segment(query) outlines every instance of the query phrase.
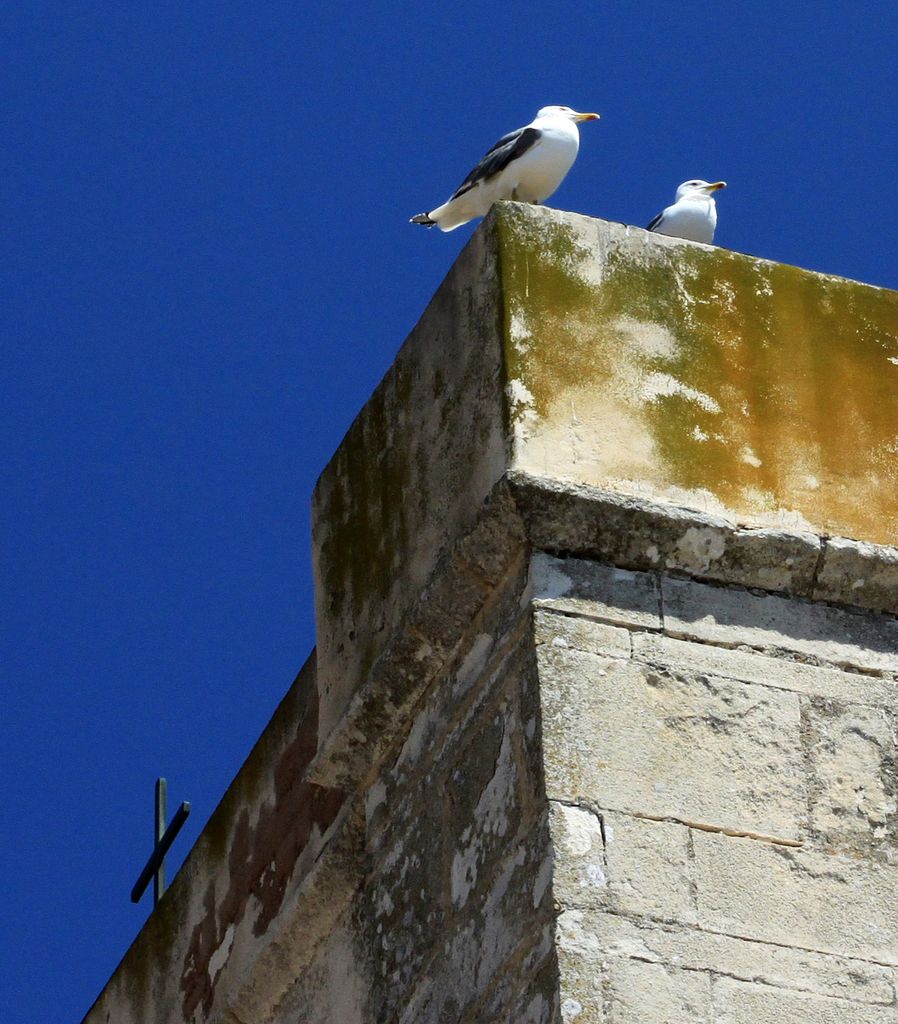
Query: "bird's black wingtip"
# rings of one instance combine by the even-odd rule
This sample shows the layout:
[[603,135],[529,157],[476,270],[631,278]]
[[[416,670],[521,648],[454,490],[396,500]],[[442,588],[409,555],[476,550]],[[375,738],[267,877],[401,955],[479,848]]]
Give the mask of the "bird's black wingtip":
[[415,223],[430,228],[436,225],[436,221],[431,219],[427,213],[421,213],[410,218],[410,223]]

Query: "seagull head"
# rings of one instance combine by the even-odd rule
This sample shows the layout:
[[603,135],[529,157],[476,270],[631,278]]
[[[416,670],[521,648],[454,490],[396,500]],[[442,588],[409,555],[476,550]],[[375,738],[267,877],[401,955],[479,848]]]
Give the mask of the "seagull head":
[[575,123],[594,120],[598,120],[601,116],[596,113],[581,113],[567,106],[561,105],[550,105],[540,109],[537,114],[537,119],[551,117],[561,117],[569,120]]
[[726,187],[726,182],[720,181],[710,183],[700,179],[693,179],[682,183],[677,189],[676,194],[676,202],[686,197],[696,198],[709,197],[715,192]]

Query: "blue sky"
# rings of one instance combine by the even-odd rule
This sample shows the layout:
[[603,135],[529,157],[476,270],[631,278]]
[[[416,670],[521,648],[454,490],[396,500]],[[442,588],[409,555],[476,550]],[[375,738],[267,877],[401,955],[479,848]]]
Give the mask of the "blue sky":
[[469,235],[468,226],[446,236],[409,225],[407,217],[444,200],[488,145],[550,102],[601,112],[602,121],[583,126],[580,159],[550,205],[642,225],[671,200],[676,184],[689,177],[724,178],[717,242],[731,248],[892,287],[898,286],[898,129],[896,123],[898,8],[884,4],[730,3],[376,4],[217,3],[29,2],[0,8],[2,240],[2,605],[2,770],[4,912],[0,920],[0,1021],[78,1021],[144,921],[150,899],[133,908],[127,894],[150,848],[153,779],[166,774],[171,805],[189,798],[195,807],[171,866],[180,861],[314,644],[308,513],[312,484]]

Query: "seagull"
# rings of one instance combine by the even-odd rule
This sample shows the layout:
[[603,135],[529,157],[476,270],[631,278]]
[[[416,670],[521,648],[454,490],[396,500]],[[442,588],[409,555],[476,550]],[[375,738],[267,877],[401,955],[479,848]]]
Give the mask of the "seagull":
[[717,222],[716,203],[712,193],[726,187],[726,182],[722,181],[711,183],[698,179],[683,182],[677,189],[674,204],[666,208],[647,225],[647,230],[662,234],[710,244],[712,243]]
[[487,152],[449,199],[439,207],[411,218],[411,222],[428,227],[438,226],[444,232],[450,231],[475,218],[486,214],[495,201],[509,199],[539,204],[555,192],[573,164],[579,150],[579,131],[576,123],[600,119],[597,113],[580,113],[566,106],[544,106],[530,124],[504,135]]

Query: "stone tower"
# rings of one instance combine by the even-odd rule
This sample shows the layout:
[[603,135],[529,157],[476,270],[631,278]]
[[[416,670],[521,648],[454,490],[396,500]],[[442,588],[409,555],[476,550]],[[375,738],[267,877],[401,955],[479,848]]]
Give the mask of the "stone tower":
[[319,480],[313,500],[318,644],[171,886],[86,1018],[90,1024],[217,1022],[224,1024],[783,1024],[885,1024],[898,1018],[898,550],[898,430],[898,294],[579,216],[502,203],[476,232]]

